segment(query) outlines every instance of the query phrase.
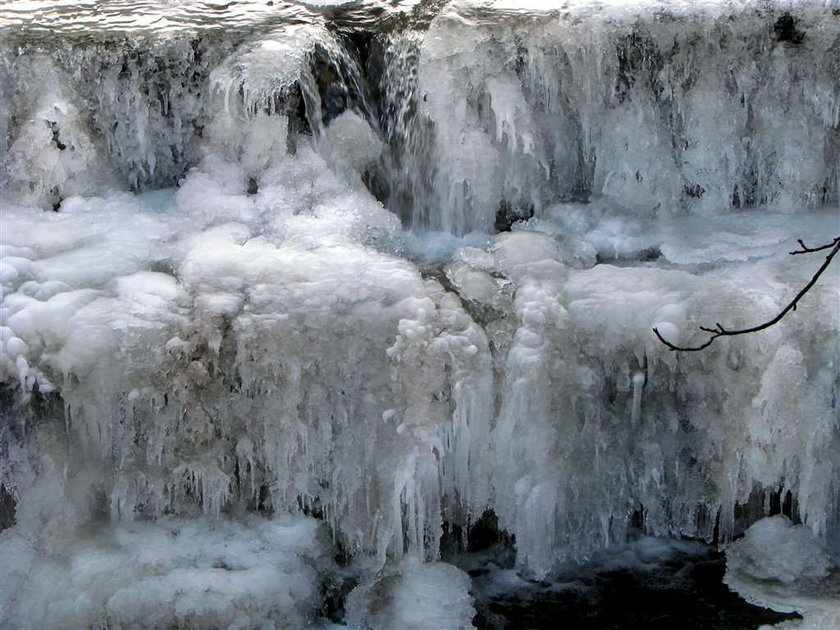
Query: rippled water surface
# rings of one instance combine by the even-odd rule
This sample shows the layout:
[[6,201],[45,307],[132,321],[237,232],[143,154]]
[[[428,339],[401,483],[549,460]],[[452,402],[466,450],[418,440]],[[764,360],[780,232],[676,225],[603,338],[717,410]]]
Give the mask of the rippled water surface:
[[257,29],[291,23],[326,21],[337,27],[359,27],[380,29],[398,21],[418,26],[426,25],[445,6],[463,20],[476,23],[488,22],[503,23],[560,18],[574,22],[594,18],[610,22],[633,22],[642,14],[654,14],[661,18],[697,15],[733,14],[754,11],[756,5],[748,0],[395,0],[104,0],[7,0],[0,2],[0,31],[55,32],[84,35],[108,33],[145,33],[162,34],[196,30]]
[[0,27],[24,28],[28,30],[53,30],[57,28],[65,32],[115,31],[132,32],[172,32],[185,29],[222,29],[255,27],[301,21],[314,21],[325,17],[338,23],[373,23],[414,10],[423,3],[413,0],[312,0],[305,2],[274,0],[225,0],[207,1],[185,0],[113,0],[97,1],[87,0],[80,2],[64,0],[14,0],[0,4]]

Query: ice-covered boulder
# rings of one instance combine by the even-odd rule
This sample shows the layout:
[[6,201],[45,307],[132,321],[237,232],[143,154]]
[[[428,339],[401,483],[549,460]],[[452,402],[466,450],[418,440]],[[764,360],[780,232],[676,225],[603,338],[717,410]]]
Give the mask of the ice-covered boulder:
[[748,529],[743,537],[726,548],[727,568],[724,580],[729,587],[751,603],[782,612],[797,612],[803,615],[803,620],[786,622],[779,627],[807,630],[818,630],[840,626],[840,576],[836,559],[829,554],[824,545],[803,525],[793,525],[787,517],[779,515],[762,519]]

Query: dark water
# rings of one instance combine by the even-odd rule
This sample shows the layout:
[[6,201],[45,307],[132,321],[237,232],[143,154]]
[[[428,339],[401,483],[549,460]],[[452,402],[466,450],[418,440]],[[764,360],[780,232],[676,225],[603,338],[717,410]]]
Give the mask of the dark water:
[[628,554],[605,561],[605,557],[549,582],[521,584],[502,593],[504,578],[494,565],[471,569],[478,613],[474,624],[481,630],[515,629],[520,630],[576,629],[585,630],[752,630],[764,625],[802,617],[794,614],[783,614],[749,604],[727,588],[722,581],[725,569],[725,555],[704,545],[692,545],[664,553],[633,550],[628,566],[620,566]]

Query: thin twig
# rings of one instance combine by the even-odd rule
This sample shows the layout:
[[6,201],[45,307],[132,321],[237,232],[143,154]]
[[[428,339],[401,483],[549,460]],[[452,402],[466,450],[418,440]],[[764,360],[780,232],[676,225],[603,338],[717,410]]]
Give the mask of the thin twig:
[[672,351],[690,352],[703,350],[712,344],[717,338],[725,336],[734,336],[748,334],[763,330],[776,324],[791,311],[796,309],[797,303],[814,285],[831,263],[833,258],[840,250],[840,237],[836,237],[828,244],[813,248],[807,247],[801,239],[797,241],[802,249],[788,252],[792,255],[822,251],[827,249],[831,250],[823,263],[808,283],[785,308],[770,320],[754,327],[736,330],[727,330],[718,322],[715,328],[710,328],[701,326],[700,330],[711,334],[710,338],[704,343],[698,346],[690,347],[684,347],[675,345],[663,338],[657,328],[652,329],[658,339]]
[[808,248],[800,238],[797,241],[801,248],[800,250],[796,250],[788,253],[791,255],[795,255],[808,253],[812,253],[828,249],[836,245],[838,240],[840,240],[840,236],[829,243],[815,248]]

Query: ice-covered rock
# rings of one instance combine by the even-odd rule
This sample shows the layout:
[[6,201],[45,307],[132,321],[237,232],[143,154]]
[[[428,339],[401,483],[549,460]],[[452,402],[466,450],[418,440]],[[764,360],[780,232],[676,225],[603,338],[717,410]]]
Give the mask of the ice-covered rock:
[[823,546],[805,526],[792,524],[786,516],[775,516],[763,519],[750,527],[746,532],[743,538],[733,543],[727,550],[728,568],[732,575],[742,573],[758,580],[773,581],[789,583],[805,579],[819,579],[827,577],[832,563]]
[[809,629],[833,628],[840,624],[840,574],[837,570],[836,559],[829,554],[824,545],[804,525],[793,525],[786,516],[775,516],[760,520],[749,528],[743,538],[731,544],[726,550],[727,566],[725,581],[731,589],[752,603],[782,612],[797,612],[803,615],[803,620],[787,622],[778,627]]
[[383,576],[368,584],[359,585],[348,597],[348,624],[352,627],[362,627],[374,630],[389,630],[395,628],[403,628],[407,630],[424,630],[428,628],[438,628],[442,630],[465,630],[474,628],[472,621],[475,614],[470,593],[470,577],[455,566],[441,562],[422,564],[414,557],[406,557],[392,574]]

